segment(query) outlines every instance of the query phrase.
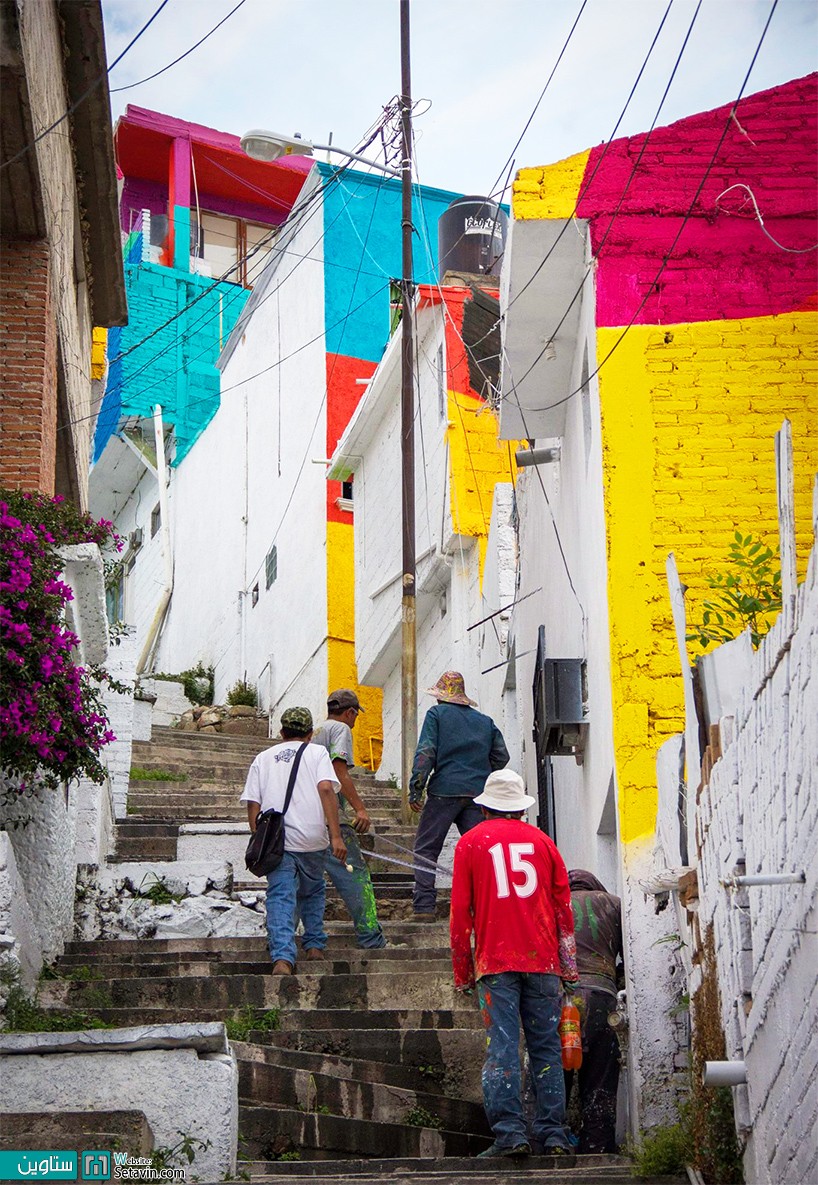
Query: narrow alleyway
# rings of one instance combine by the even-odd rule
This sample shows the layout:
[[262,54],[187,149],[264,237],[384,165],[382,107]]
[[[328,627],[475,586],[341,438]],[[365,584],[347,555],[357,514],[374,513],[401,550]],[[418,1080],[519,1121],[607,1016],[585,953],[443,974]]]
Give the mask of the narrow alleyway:
[[[411,874],[373,860],[373,878],[389,945],[384,950],[359,951],[341,902],[328,886],[329,945],[324,963],[302,963],[293,979],[272,978],[264,937],[157,938],[72,942],[57,966],[58,978],[42,985],[41,1004],[54,1012],[81,1010],[114,1026],[239,1020],[242,1039],[232,1042],[240,1066],[240,1170],[259,1183],[309,1176],[315,1182],[355,1181],[486,1182],[547,1181],[605,1185],[632,1180],[628,1161],[619,1157],[532,1158],[523,1164],[472,1159],[491,1141],[479,1094],[484,1038],[477,1008],[453,992],[446,920],[447,894],[441,894],[438,922],[432,925],[411,921]],[[157,729],[153,744],[134,744],[134,763],[143,769],[186,774],[186,781],[132,781],[127,819],[118,825],[117,861],[145,864],[177,858],[180,825],[200,824],[212,841],[233,843],[244,834],[243,811],[237,801],[249,761],[264,743],[248,738],[206,737]],[[400,824],[398,792],[362,771],[357,776],[378,834],[411,848],[411,831]],[[246,903],[263,890],[238,867],[231,898]],[[385,854],[402,855],[383,845]]]

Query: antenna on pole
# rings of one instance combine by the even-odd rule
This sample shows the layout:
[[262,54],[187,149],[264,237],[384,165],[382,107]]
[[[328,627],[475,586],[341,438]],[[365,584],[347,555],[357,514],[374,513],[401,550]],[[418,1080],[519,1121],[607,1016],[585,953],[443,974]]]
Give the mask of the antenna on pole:
[[402,546],[402,612],[401,686],[402,810],[404,822],[408,822],[411,816],[408,803],[409,785],[417,737],[416,573],[413,325],[413,300],[414,296],[412,226],[412,112],[410,50],[410,0],[400,0],[402,188],[402,265],[401,298],[402,318],[401,384]]

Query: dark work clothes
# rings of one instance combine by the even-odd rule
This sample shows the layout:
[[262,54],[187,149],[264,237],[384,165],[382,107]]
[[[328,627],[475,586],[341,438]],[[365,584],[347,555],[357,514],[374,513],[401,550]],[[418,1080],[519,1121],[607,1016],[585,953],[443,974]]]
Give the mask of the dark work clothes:
[[582,1021],[582,1037],[583,1055],[581,1068],[577,1071],[565,1071],[565,1087],[566,1099],[570,1098],[573,1076],[577,1073],[582,1119],[579,1153],[616,1153],[616,1103],[620,1063],[618,1038],[607,1022],[608,1015],[614,1009],[615,999],[606,992],[580,988],[579,994],[584,1002]]
[[[607,1022],[608,1014],[615,1010],[618,968],[622,958],[621,904],[619,898],[604,891],[604,887],[593,875],[582,870],[571,870],[569,874],[580,987],[578,994],[582,997],[582,1066],[577,1072],[582,1119],[579,1153],[610,1153],[616,1151],[616,1105],[620,1060],[618,1039]],[[566,1072],[566,1097],[569,1097],[574,1072]]]
[[501,733],[490,717],[470,707],[448,703],[438,702],[426,714],[418,741],[409,788],[410,801],[420,802],[425,788],[429,796],[463,796],[474,797],[481,793],[490,772],[507,766],[509,755]]
[[[414,850],[415,856],[426,862],[436,863],[450,828],[454,824],[462,835],[482,821],[482,810],[473,803],[472,797],[435,796],[428,799],[421,816],[415,840]],[[415,882],[413,896],[413,908],[416,913],[433,913],[436,905],[435,872],[424,871],[419,864],[415,870]]]

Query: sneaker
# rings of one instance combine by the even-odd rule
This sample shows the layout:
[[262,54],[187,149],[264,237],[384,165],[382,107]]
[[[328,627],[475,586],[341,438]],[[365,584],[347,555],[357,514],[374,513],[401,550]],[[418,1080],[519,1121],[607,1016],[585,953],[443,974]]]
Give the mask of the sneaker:
[[485,1150],[477,1154],[477,1158],[512,1158],[525,1157],[531,1154],[531,1146],[526,1142],[522,1142],[518,1144],[510,1146],[502,1146],[495,1141]]
[[322,948],[308,948],[304,953],[304,958],[308,961],[321,961],[325,959],[325,954]]
[[293,975],[294,971],[294,967],[289,961],[283,960],[276,960],[273,964],[271,973],[274,975]]
[[575,1149],[564,1145],[554,1144],[544,1146],[543,1153],[545,1155],[558,1156],[558,1157],[574,1155]]

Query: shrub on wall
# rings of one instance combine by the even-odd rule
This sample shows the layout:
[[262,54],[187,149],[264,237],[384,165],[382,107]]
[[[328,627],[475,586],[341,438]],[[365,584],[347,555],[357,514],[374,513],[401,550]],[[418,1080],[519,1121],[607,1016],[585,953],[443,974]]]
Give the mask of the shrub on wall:
[[238,680],[229,690],[227,696],[227,701],[229,705],[242,705],[249,706],[254,708],[258,706],[258,695],[255,687],[242,680]]
[[0,738],[2,742],[2,770],[23,789],[37,782],[53,787],[83,776],[99,784],[107,774],[99,758],[102,748],[116,737],[110,729],[101,696],[102,684],[110,681],[104,669],[80,666],[73,659],[79,640],[65,625],[64,605],[74,597],[71,589],[61,580],[62,564],[58,548],[92,541],[101,548],[122,546],[109,521],[95,521],[62,499],[0,488],[0,660],[4,672],[0,690]]

